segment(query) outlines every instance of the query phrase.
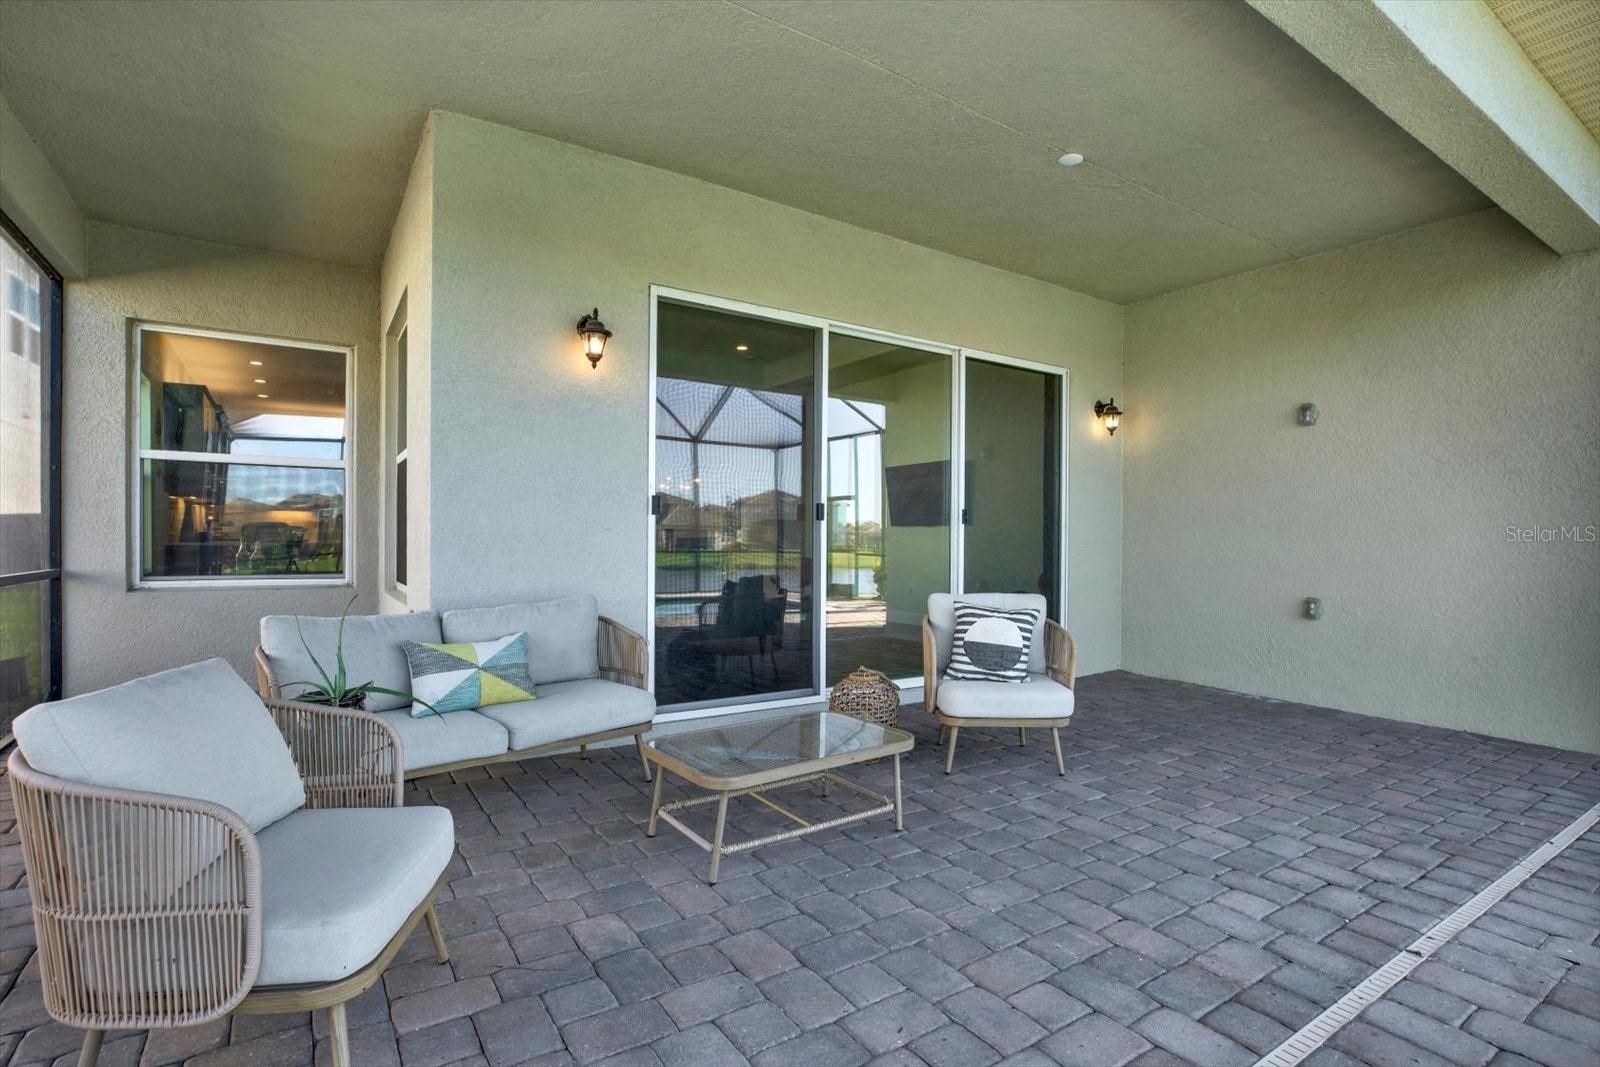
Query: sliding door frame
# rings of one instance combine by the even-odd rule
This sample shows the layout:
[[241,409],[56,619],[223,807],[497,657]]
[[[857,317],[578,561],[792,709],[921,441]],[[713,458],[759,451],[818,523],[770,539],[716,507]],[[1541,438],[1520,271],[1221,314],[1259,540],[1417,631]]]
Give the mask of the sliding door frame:
[[[1058,447],[1058,508],[1056,520],[1059,525],[1057,571],[1058,577],[1057,600],[1060,618],[1056,620],[1066,628],[1069,619],[1067,567],[1068,557],[1068,463],[1070,395],[1070,372],[1065,368],[1035,361],[972,349],[964,349],[962,358],[960,411],[956,426],[960,441],[958,450],[961,460],[956,477],[959,487],[956,495],[964,509],[966,498],[966,456],[967,420],[966,367],[974,362],[1006,366],[1058,377],[1060,393],[1057,415]],[[957,576],[953,589],[965,592],[964,548],[965,530],[964,524],[960,543]]]
[[[812,441],[813,498],[805,503],[811,511],[813,555],[811,574],[814,604],[811,621],[813,640],[812,675],[814,692],[803,696],[723,701],[686,707],[657,716],[659,722],[682,721],[730,713],[813,705],[826,701],[826,586],[829,562],[825,507],[817,516],[816,503],[827,501],[829,492],[827,464],[830,337],[834,334],[881,342],[950,357],[950,418],[951,490],[949,496],[950,588],[958,593],[964,589],[964,530],[960,515],[965,506],[966,376],[968,361],[1001,364],[1060,377],[1058,526],[1060,623],[1068,623],[1067,575],[1068,453],[1070,422],[1070,374],[1067,368],[851,323],[842,320],[656,284],[649,285],[648,334],[647,499],[656,492],[656,459],[659,308],[663,301],[810,328],[817,331],[812,402],[816,424]],[[650,653],[647,657],[647,689],[655,691],[656,596],[655,521],[649,516],[645,525],[646,573],[645,612]],[[895,680],[902,691],[921,688],[921,677]]]

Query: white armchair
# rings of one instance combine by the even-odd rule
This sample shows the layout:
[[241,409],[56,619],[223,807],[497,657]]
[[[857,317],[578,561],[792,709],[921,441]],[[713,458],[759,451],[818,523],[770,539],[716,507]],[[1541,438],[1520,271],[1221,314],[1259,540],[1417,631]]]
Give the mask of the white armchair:
[[[975,594],[933,594],[928,598],[927,613],[923,620],[924,705],[940,725],[940,742],[946,745],[945,774],[951,773],[958,736],[962,728],[1016,728],[1020,744],[1025,745],[1027,728],[1050,729],[1059,775],[1065,773],[1058,729],[1068,725],[1074,710],[1076,650],[1071,634],[1046,616],[1047,598],[1034,594]],[[943,677],[951,658],[957,601],[992,608],[1037,610],[1039,620],[1031,641],[1028,683],[947,680]]]
[[395,732],[375,716],[325,707],[258,699],[225,661],[213,660],[31,709],[13,724],[18,747],[7,762],[34,916],[45,1008],[56,1021],[87,1030],[79,1065],[94,1065],[106,1029],[189,1026],[230,1014],[329,1010],[330,1059],[336,1067],[351,1063],[344,1003],[372,985],[420,921],[426,918],[439,962],[449,959],[432,905],[454,847],[452,817],[443,807],[402,807],[403,754]]

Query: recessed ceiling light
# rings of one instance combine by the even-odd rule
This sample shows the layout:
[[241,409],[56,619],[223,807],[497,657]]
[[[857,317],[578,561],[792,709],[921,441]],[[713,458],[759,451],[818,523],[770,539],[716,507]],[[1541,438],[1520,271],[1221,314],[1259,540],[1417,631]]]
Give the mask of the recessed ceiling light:
[[268,399],[270,395],[263,393],[258,393],[256,398],[264,399]]
[[254,384],[267,384],[267,379],[254,378]]
[[249,365],[256,367],[263,366],[263,362],[259,360],[250,360]]
[[1059,157],[1058,162],[1061,166],[1069,168],[1078,166],[1084,162],[1084,157],[1081,153],[1075,152],[1067,152]]
[[746,352],[749,350],[749,346],[746,344],[740,344],[735,346],[735,350],[739,352]]

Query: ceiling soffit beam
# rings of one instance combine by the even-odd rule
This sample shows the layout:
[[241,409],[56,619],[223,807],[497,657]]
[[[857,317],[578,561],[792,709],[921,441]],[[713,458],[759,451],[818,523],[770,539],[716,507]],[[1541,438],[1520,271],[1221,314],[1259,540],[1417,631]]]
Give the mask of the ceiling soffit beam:
[[1335,0],[1313,3],[1302,0],[1247,0],[1255,8],[1559,254],[1570,254],[1600,249],[1600,146],[1529,60],[1487,5],[1478,0]]

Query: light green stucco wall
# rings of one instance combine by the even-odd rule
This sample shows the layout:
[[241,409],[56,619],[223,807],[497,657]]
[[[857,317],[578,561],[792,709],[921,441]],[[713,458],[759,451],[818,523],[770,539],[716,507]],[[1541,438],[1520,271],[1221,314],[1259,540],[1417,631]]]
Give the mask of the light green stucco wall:
[[[1085,673],[1116,667],[1120,660],[1121,442],[1107,440],[1089,412],[1094,399],[1121,391],[1122,309],[1110,303],[682,176],[458,115],[437,112],[433,121],[432,404],[431,603],[443,607],[581,590],[596,593],[604,611],[637,628],[647,621],[649,287],[653,282],[1068,367],[1071,371],[1069,563],[1069,613]],[[615,334],[597,371],[582,358],[572,329],[578,317],[596,305]]]
[[[1125,533],[1124,666],[1129,670],[1376,715],[1600,752],[1600,506],[1600,252],[1560,259],[1504,215],[1493,209],[1282,266],[1224,279],[1133,305],[1127,313]],[[1506,528],[1580,528],[1580,542],[1509,541]],[[1316,623],[1300,618],[1301,599],[1324,597],[1326,617]],[[1322,420],[1312,429],[1295,425],[1296,407],[1317,402]]]

